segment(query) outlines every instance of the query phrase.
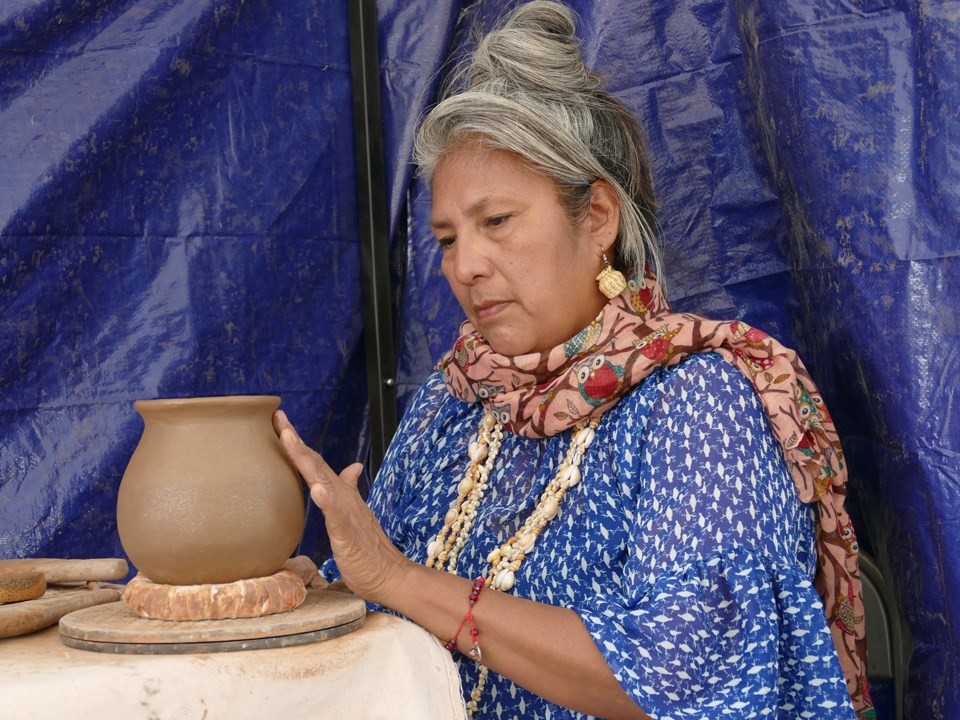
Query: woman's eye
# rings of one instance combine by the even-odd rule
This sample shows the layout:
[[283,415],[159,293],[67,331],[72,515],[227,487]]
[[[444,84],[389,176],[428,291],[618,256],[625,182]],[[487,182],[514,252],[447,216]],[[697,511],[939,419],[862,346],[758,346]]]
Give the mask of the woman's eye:
[[487,227],[498,227],[502,225],[509,219],[510,215],[506,214],[507,215],[502,215],[489,217],[486,221]]
[[437,237],[437,241],[441,248],[447,248],[453,245],[455,241],[455,237],[451,236],[444,237],[438,238]]

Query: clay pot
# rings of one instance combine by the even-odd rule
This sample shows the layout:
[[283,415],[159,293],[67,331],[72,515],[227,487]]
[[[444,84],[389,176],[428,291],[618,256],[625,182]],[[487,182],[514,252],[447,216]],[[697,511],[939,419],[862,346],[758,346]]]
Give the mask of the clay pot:
[[122,479],[118,495],[117,518],[120,539],[130,560],[144,576],[155,582],[180,585],[230,582],[273,574],[289,558],[301,539],[305,514],[304,499],[299,476],[283,454],[270,420],[281,399],[274,396],[232,396],[183,399],[140,400],[133,404],[146,426]]

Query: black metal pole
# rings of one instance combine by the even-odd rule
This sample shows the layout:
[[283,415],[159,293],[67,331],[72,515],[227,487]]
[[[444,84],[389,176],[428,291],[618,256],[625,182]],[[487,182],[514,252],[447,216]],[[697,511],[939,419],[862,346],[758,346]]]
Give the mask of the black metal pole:
[[397,425],[396,409],[395,364],[388,255],[389,243],[381,123],[379,64],[376,34],[377,14],[374,0],[348,0],[350,49],[355,145],[355,159],[361,246],[361,276],[365,322],[365,342],[370,420],[371,455],[368,469],[372,476],[378,470]]

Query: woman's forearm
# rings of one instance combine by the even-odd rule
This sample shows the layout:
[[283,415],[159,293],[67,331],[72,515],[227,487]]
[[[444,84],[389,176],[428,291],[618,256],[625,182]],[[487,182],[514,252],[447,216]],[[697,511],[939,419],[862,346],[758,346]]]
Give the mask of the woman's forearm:
[[[580,618],[574,611],[515,597],[487,588],[482,593],[473,611],[484,665],[530,691],[562,706],[610,720],[647,718],[620,686]],[[382,604],[406,616],[445,642],[451,638],[467,611],[472,581],[410,562]],[[469,626],[464,626],[458,637],[458,648],[465,653],[470,647]]]

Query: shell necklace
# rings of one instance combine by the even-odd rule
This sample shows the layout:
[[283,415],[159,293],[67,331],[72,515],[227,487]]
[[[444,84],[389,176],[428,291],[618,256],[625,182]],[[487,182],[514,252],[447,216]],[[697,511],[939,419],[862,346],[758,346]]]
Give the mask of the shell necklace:
[[[516,573],[526,556],[532,553],[537,540],[544,528],[558,513],[559,505],[567,491],[580,483],[582,475],[579,467],[586,451],[594,439],[599,418],[579,421],[573,429],[570,446],[556,473],[541,495],[537,505],[522,526],[507,542],[491,551],[487,558],[490,567],[485,580],[486,587],[508,593],[515,585]],[[426,565],[455,574],[457,559],[471,531],[503,438],[503,426],[488,410],[484,415],[476,438],[469,446],[469,464],[458,486],[458,494],[444,518],[444,524],[435,539],[428,544]],[[481,664],[479,678],[467,706],[467,716],[471,718],[477,709],[489,670]],[[479,647],[475,643],[467,655],[480,662]]]

